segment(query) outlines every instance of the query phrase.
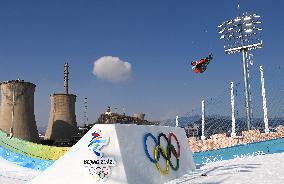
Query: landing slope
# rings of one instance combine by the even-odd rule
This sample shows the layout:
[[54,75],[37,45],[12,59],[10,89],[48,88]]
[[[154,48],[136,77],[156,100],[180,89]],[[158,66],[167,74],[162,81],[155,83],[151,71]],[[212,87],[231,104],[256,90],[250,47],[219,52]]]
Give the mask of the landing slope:
[[[172,180],[166,184],[174,184],[178,183],[183,184],[242,184],[277,184],[284,183],[284,153],[274,153],[276,154],[261,155],[253,157],[243,158],[238,158],[224,161],[214,162],[205,165],[198,169],[194,172],[179,178],[180,179]],[[207,176],[201,176],[205,174]]]

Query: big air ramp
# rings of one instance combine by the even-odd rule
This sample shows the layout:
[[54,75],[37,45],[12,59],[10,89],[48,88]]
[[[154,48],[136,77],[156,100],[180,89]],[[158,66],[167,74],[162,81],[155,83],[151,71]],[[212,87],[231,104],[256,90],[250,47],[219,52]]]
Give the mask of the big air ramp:
[[194,163],[184,130],[180,128],[173,127],[151,126],[134,125],[112,124],[97,124],[75,145],[62,157],[49,167],[40,175],[27,183],[32,184],[75,184],[82,183],[86,184],[101,183],[109,183],[116,184],[120,183],[139,184],[146,184],[163,183],[182,176],[195,169]]

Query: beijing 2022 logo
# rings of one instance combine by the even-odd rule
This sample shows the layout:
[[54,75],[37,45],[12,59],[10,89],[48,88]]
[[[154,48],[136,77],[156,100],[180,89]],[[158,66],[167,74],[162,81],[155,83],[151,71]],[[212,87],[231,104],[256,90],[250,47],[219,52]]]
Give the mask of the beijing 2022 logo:
[[[144,150],[146,155],[151,162],[155,164],[159,173],[164,176],[168,174],[171,167],[173,171],[177,171],[179,169],[180,149],[180,144],[175,134],[171,132],[167,135],[163,133],[160,133],[157,138],[151,133],[146,133],[144,136]],[[153,153],[150,153],[154,156],[150,156],[148,149],[147,142],[148,138],[150,138],[154,141],[155,145],[153,149]],[[161,156],[164,158],[165,162],[165,169],[162,169],[159,163],[160,158]],[[165,148],[161,145],[161,137],[165,140],[167,144]],[[177,147],[176,149],[172,143],[172,140],[173,138],[176,142]],[[176,161],[175,164],[172,161],[172,154]]]
[[105,157],[103,153],[102,153],[100,149],[104,146],[106,146],[109,142],[109,137],[105,135],[100,131],[102,130],[96,130],[92,133],[92,137],[88,145],[88,149],[92,152],[94,153],[94,159],[90,159],[84,160],[84,165],[88,170],[90,174],[94,177],[96,181],[105,181],[111,174],[111,168],[109,167],[112,167],[116,165],[114,158],[110,157]]

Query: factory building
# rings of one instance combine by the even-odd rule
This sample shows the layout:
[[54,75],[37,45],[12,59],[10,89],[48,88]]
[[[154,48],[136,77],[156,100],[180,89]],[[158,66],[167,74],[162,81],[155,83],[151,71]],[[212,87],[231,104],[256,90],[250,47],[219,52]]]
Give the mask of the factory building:
[[32,83],[21,80],[13,80],[9,81],[0,83],[1,92],[0,115],[0,128],[12,137],[12,136],[18,138],[37,143],[39,142],[39,138],[35,119],[34,110],[34,94],[36,85]]
[[64,68],[64,93],[55,94],[51,94],[50,97],[51,104],[50,115],[47,130],[45,135],[45,139],[48,140],[52,140],[57,141],[55,140],[71,139],[73,135],[77,134],[77,125],[76,120],[75,109],[76,95],[70,94],[69,95],[68,88],[68,79],[69,81],[68,74],[69,74],[68,67],[69,69],[68,63],[65,63]]
[[145,114],[143,113],[134,113],[133,116],[129,116],[125,115],[125,113],[122,114],[114,113],[111,111],[111,107],[109,105],[105,113],[102,113],[98,119],[95,123],[96,124],[113,124],[117,123],[122,124],[128,124],[147,125],[159,125],[159,122],[152,122],[145,120]]
[[143,113],[135,113],[134,112],[133,117],[139,119],[140,120],[144,120],[145,118],[145,114]]

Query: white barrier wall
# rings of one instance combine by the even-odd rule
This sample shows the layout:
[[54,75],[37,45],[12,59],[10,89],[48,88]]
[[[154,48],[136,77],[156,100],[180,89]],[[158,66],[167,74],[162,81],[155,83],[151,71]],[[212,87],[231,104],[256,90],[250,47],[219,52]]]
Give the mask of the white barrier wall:
[[[116,184],[120,183],[139,184],[144,184],[163,183],[186,174],[195,169],[195,167],[187,139],[183,129],[175,127],[149,126],[117,124],[99,124],[94,126],[87,134],[62,157],[40,175],[28,183],[33,184],[51,184],[76,184],[111,183]],[[160,133],[160,147],[164,150],[163,155],[154,140],[158,141]],[[176,158],[179,158],[179,167],[176,168],[177,164]],[[175,135],[179,142],[180,150],[176,140]],[[153,154],[156,147],[156,158]],[[172,140],[167,142],[165,137]],[[146,155],[147,149],[150,158]],[[158,164],[150,162],[151,159]],[[166,164],[167,160],[173,162]],[[166,149],[168,145],[170,149]],[[176,171],[172,168],[178,169]],[[158,168],[160,166],[160,172]]]

